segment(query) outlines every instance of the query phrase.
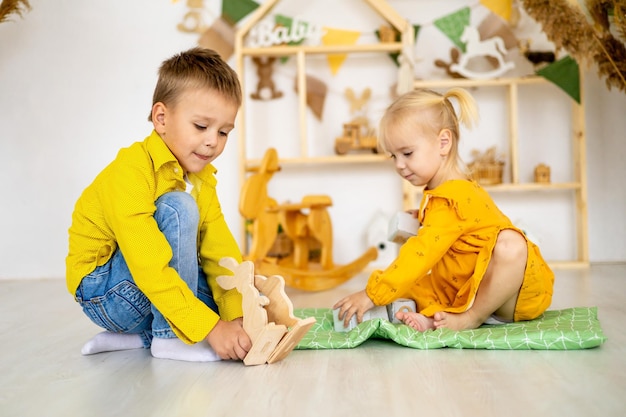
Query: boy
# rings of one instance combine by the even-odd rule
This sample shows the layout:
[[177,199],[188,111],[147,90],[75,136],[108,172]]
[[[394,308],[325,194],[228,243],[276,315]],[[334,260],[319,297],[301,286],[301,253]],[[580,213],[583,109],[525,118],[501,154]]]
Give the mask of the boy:
[[120,151],[114,161],[104,169],[84,191],[76,203],[69,232],[69,253],[66,260],[67,288],[92,321],[106,330],[87,342],[82,349],[83,354],[138,348],[150,348],[153,356],[159,358],[203,362],[224,359],[243,359],[252,344],[242,326],[241,298],[237,290],[225,291],[216,283],[216,277],[231,273],[217,264],[225,255],[241,261],[241,253],[224,219],[216,193],[215,169],[211,164],[223,151],[242,99],[240,86],[236,73],[212,50],[193,48],[164,61],[160,68],[149,119],[155,128],[146,139]]

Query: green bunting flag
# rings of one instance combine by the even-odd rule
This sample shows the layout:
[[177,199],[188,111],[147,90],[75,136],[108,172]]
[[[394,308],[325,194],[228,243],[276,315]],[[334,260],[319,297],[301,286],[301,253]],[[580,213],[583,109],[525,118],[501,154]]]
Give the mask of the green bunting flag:
[[556,85],[564,91],[580,105],[580,86],[579,67],[576,61],[569,56],[565,56],[565,57],[546,66],[536,71],[536,74],[542,76]]
[[[290,31],[293,23],[293,18],[278,14],[275,17],[275,23],[286,28]],[[287,43],[292,46],[302,44],[306,38],[303,38],[298,41],[291,41]],[[289,58],[289,56],[284,56],[280,58],[280,63],[285,63]],[[308,23],[305,22],[300,23],[304,24],[308,27]]]
[[[293,18],[286,16],[278,14],[275,17],[275,23],[288,29],[289,32],[291,32],[291,28],[293,23]],[[298,45],[303,43],[305,39],[306,38],[303,38],[297,41],[291,41],[287,43],[290,45]],[[299,23],[304,25],[304,28],[308,28],[308,23],[304,22]]]
[[236,24],[246,16],[259,7],[258,3],[252,0],[222,0],[222,18],[234,26]]
[[440,30],[463,52],[465,52],[465,44],[460,39],[461,36],[465,27],[469,25],[470,15],[470,7],[465,7],[451,14],[445,16],[434,21],[434,25]]
[[[398,59],[398,58],[400,54],[401,53],[398,52],[394,53],[390,53],[389,55],[398,67],[400,65]],[[414,37],[414,41],[416,41],[419,31],[421,27],[420,25],[412,25],[413,27]],[[401,35],[400,33],[396,31],[395,39],[396,43],[401,41]],[[380,40],[380,31],[376,29],[375,33],[378,39]]]

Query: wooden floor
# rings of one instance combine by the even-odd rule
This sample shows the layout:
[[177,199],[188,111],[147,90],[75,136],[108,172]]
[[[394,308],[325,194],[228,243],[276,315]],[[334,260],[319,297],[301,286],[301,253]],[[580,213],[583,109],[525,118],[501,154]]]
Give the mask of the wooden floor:
[[[553,309],[581,306],[598,306],[601,325],[609,340],[599,348],[582,351],[500,351],[448,349],[419,350],[402,347],[390,341],[371,340],[352,350],[295,351],[283,361],[270,365],[246,367],[240,362],[192,363],[154,359],[143,349],[86,356],[79,354],[82,344],[100,330],[85,317],[66,291],[63,280],[0,281],[0,417],[155,416],[378,416],[626,416],[626,265],[595,265],[587,270],[558,270]],[[319,293],[289,292],[295,307],[329,307],[342,296],[362,288],[366,277],[360,275],[337,289]]]

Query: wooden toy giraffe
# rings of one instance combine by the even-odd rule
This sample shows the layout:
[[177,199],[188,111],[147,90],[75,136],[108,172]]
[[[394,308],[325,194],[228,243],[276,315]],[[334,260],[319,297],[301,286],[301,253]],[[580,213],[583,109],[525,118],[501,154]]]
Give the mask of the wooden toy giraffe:
[[250,261],[243,261],[240,265],[235,259],[227,257],[221,259],[219,264],[233,272],[233,276],[222,275],[217,277],[218,284],[227,290],[235,288],[242,294],[243,322],[243,328],[249,336],[252,342],[252,347],[244,359],[244,365],[255,365],[280,361],[288,355],[316,321],[313,317],[298,319],[293,314],[293,305],[284,290],[284,279],[278,275],[273,275],[269,277],[254,274],[254,263]]

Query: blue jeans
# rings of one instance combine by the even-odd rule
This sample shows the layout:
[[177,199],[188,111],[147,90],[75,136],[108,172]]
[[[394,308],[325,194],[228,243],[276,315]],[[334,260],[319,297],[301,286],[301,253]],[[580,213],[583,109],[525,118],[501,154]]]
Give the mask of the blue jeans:
[[[150,347],[152,338],[175,338],[176,336],[163,316],[150,302],[137,286],[128,268],[123,255],[118,248],[107,263],[98,267],[94,271],[83,278],[76,292],[76,298],[86,315],[97,325],[111,332],[140,334],[145,348]],[[172,192],[162,195],[156,202],[156,210],[154,217],[161,231],[171,246],[173,253],[169,266],[175,269],[196,296],[214,311],[218,311],[204,273],[198,264],[197,243],[197,235],[199,216],[196,202],[189,194],[182,192]]]

